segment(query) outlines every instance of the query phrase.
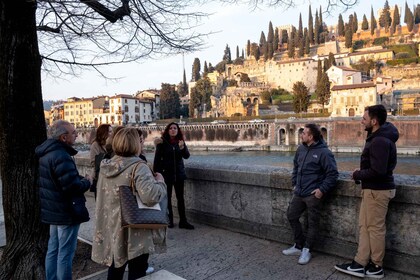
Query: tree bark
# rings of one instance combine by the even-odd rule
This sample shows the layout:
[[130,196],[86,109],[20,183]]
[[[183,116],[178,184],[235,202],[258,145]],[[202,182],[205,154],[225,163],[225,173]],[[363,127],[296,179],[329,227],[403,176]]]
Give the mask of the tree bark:
[[37,181],[38,173],[38,162],[35,156],[34,149],[46,138],[45,123],[43,112],[41,85],[41,63],[37,40],[35,14],[36,8],[36,0],[0,0],[0,174],[2,181],[3,203],[7,243],[0,261],[0,279],[45,279],[44,259],[47,246],[48,232],[48,227],[40,223],[40,212]]

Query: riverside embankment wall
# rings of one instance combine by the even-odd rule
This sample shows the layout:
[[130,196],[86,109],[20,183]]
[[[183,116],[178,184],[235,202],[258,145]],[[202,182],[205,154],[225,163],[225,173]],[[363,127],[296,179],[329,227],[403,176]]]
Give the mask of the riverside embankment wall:
[[[254,150],[288,151],[295,151],[300,141],[300,134],[306,123],[313,122],[320,125],[324,138],[333,152],[352,152],[361,153],[365,142],[366,133],[360,122],[360,117],[348,118],[285,119],[262,123],[234,122],[223,124],[213,124],[207,123],[182,125],[182,127],[188,146],[194,149],[213,150],[227,150],[231,149]],[[393,123],[398,129],[400,133],[400,137],[397,143],[397,150],[399,154],[420,154],[420,116],[404,117],[396,117],[390,116],[389,121]],[[145,132],[146,136],[145,142],[146,148],[153,148],[153,139],[160,136],[165,127],[164,125],[159,125],[155,126],[145,126],[139,127]],[[85,131],[79,134],[78,141],[86,143],[92,138],[91,131]]]
[[[188,179],[186,183],[185,196],[186,201],[187,215],[194,221],[243,233],[266,239],[292,244],[292,232],[286,217],[286,211],[292,195],[291,182],[291,170],[266,166],[217,165],[192,163],[187,163],[186,167]],[[396,175],[398,186],[396,196],[390,203],[387,221],[386,253],[384,266],[395,270],[420,276],[420,218],[420,176],[402,176]],[[315,250],[352,259],[356,253],[358,229],[358,216],[361,198],[360,193],[360,186],[349,180],[349,173],[340,173],[340,179],[336,189],[325,198],[319,232],[319,241]],[[81,175],[89,172],[88,161],[86,157],[75,157]],[[302,220],[306,224],[306,217]]]

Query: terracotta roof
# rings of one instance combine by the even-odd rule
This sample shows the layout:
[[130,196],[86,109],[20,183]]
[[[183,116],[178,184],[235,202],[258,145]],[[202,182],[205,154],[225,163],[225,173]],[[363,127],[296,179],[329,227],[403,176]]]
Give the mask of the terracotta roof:
[[375,84],[373,83],[361,83],[363,84],[359,84],[341,85],[336,85],[331,88],[331,91],[336,91],[340,90],[353,89],[362,88],[375,87]]
[[108,97],[111,99],[120,98],[135,99],[137,98],[132,96],[132,95],[123,94],[119,94],[117,95]]
[[345,71],[360,72],[360,71],[349,67],[341,66],[335,66],[335,67]]

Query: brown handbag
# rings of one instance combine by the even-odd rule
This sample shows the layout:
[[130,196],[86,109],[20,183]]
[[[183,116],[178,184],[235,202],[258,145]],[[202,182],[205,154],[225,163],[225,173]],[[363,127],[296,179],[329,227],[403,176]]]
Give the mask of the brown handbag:
[[133,169],[130,180],[130,185],[122,185],[118,186],[119,188],[120,205],[121,215],[121,227],[137,228],[146,229],[158,229],[167,227],[168,223],[168,211],[167,206],[168,202],[166,196],[162,197],[160,203],[159,201],[160,210],[157,210],[149,208],[139,208],[136,197],[137,191],[135,187],[135,182],[134,180],[136,168],[143,162],[139,162]]

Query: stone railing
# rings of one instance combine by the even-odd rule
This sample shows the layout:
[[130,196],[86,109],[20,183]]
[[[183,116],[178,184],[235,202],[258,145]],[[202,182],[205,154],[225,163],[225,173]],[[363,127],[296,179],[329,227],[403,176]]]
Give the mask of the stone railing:
[[[190,163],[186,163],[187,177],[185,194],[187,214],[193,221],[255,236],[263,239],[267,239],[289,244],[293,243],[293,235],[286,216],[287,207],[292,195],[291,182],[291,170],[266,166],[236,166]],[[420,221],[420,176],[396,176],[398,185],[396,197],[390,202],[387,220],[386,254],[384,266],[391,269],[420,276]],[[326,253],[352,259],[356,253],[358,229],[358,214],[361,200],[360,193],[360,186],[345,178],[349,178],[349,173],[341,173],[337,188],[325,198],[320,225],[318,242],[314,249]],[[82,175],[88,171],[87,159],[77,157],[76,161]],[[306,218],[301,219],[306,225]]]

